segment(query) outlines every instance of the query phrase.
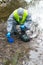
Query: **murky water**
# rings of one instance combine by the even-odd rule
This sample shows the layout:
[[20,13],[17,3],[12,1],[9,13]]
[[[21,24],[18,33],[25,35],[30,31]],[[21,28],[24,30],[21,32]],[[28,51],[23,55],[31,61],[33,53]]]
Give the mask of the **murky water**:
[[41,0],[36,4],[34,5],[36,6],[31,6],[29,9],[32,15],[33,22],[34,21],[38,22],[38,23],[41,29],[43,29],[43,1]]

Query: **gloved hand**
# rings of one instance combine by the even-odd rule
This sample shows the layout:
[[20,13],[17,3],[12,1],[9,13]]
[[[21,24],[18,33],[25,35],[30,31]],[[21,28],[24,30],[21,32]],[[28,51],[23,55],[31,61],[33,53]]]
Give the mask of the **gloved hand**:
[[10,44],[14,42],[14,40],[11,36],[10,38],[7,38],[7,40]]
[[24,25],[20,25],[21,30],[24,31],[25,30],[25,26]]
[[11,37],[11,33],[9,31],[6,35],[7,38],[10,38]]
[[11,33],[9,32],[6,34],[7,40],[9,43],[13,43],[14,41],[15,40],[11,37]]

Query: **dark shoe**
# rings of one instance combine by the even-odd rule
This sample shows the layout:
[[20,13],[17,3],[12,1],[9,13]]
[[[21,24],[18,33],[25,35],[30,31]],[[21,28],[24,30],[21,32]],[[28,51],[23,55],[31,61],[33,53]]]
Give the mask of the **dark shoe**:
[[22,41],[26,42],[30,41],[30,38],[25,34],[23,35],[20,36],[20,37]]
[[17,35],[18,33],[19,32],[14,32],[14,35]]

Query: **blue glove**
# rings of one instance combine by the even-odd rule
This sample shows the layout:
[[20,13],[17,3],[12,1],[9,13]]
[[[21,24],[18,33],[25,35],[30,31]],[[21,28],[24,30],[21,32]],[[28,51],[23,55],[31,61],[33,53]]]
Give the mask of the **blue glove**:
[[11,38],[7,38],[7,40],[10,44],[14,42],[14,39],[10,37]]
[[11,37],[11,33],[9,31],[6,35],[7,38],[10,38]]
[[13,43],[14,41],[13,37],[12,39],[11,37],[11,33],[9,32],[6,34],[7,40],[9,43]]
[[20,27],[23,32],[25,30],[25,26],[23,25],[20,26]]

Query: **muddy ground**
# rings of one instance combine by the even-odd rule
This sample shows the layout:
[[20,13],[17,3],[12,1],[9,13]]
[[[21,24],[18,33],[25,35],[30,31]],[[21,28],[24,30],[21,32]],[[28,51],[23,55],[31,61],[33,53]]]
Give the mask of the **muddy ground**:
[[1,27],[0,32],[0,65],[43,65],[43,31],[40,31],[38,36],[36,37],[38,38],[35,38],[28,42],[24,42],[20,40],[17,36],[14,36],[15,42],[11,44],[7,42],[7,40],[5,36],[5,31],[6,33],[5,25],[7,24],[3,23],[0,23],[0,29]]
[[[20,5],[18,5],[15,0],[15,6],[16,6],[16,4],[17,4],[17,7],[16,8],[14,8],[14,5],[12,5],[13,8],[11,8],[11,12],[8,7],[9,7],[10,5],[7,7],[8,8],[8,11],[6,10],[6,7],[5,7],[5,10],[3,10],[4,8],[0,9],[0,12],[5,12],[5,13],[3,13],[3,15],[5,14],[6,15],[6,12],[8,12],[8,16],[7,17],[6,16],[3,17],[2,15],[0,15],[1,18],[1,21],[3,21],[2,23],[0,23],[0,65],[43,65],[43,30],[40,30],[38,36],[30,41],[29,42],[23,42],[23,41],[21,41],[17,36],[13,36],[15,40],[15,42],[11,44],[7,42],[7,40],[5,34],[6,34],[6,23],[4,23],[4,21],[3,21],[4,18],[7,18],[9,16],[9,12],[11,13],[13,10],[19,7],[19,6],[24,6],[24,4],[21,5],[21,2],[20,2]],[[25,7],[28,8],[28,7]],[[9,1],[9,0],[8,0]],[[36,1],[36,0],[35,1]],[[38,0],[39,1],[39,0]],[[27,1],[28,2],[28,1]],[[13,2],[12,2],[13,3]],[[35,2],[36,3],[36,2]],[[26,5],[26,4],[25,5]],[[34,5],[34,4],[33,4]],[[34,7],[33,7],[34,8]],[[14,9],[13,8],[14,8]],[[1,10],[2,10],[2,11]],[[6,11],[5,11],[6,10]],[[1,14],[1,13],[0,14]]]

